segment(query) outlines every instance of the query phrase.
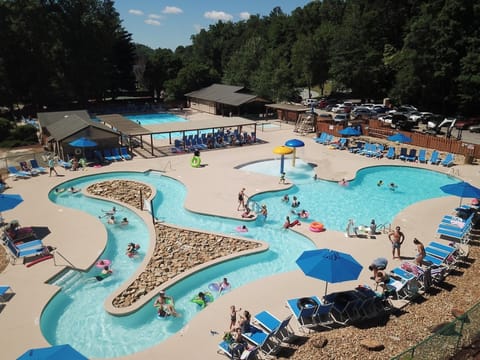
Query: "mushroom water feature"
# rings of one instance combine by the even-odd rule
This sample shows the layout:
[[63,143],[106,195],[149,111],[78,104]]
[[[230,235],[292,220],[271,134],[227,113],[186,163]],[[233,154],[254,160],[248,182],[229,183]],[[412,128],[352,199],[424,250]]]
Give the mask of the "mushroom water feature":
[[292,148],[293,150],[292,166],[295,167],[296,153],[296,148],[305,146],[304,142],[300,140],[296,139],[290,139],[285,142],[285,146]]
[[291,147],[283,146],[284,145],[276,147],[275,147],[273,151],[276,154],[281,155],[280,172],[281,175],[284,171],[284,156],[290,154],[294,152],[294,149],[290,148]]

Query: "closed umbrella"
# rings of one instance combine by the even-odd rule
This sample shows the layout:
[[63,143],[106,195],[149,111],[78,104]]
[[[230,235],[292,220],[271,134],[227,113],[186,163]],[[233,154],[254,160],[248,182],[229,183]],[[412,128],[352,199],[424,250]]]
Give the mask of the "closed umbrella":
[[316,250],[312,250],[304,251],[296,261],[297,264],[304,273],[306,275],[326,282],[325,289],[325,295],[327,292],[328,283],[336,283],[353,280],[357,279],[363,267],[351,255],[333,250],[329,249],[320,249]]
[[468,183],[469,182],[462,181],[462,182],[441,186],[440,189],[445,193],[456,196],[460,197],[460,206],[464,197],[471,198],[480,198],[480,189]]
[[398,133],[394,135],[388,137],[387,140],[400,143],[408,143],[412,141],[413,140],[409,137],[401,133]]
[[24,354],[17,358],[17,360],[66,360],[64,359],[73,360],[88,360],[88,358],[83,355],[69,345],[67,344],[65,345],[60,345],[44,348],[31,349],[24,353]]
[[15,194],[0,194],[0,212],[10,210],[14,208],[22,202],[23,202],[23,198],[19,195]]

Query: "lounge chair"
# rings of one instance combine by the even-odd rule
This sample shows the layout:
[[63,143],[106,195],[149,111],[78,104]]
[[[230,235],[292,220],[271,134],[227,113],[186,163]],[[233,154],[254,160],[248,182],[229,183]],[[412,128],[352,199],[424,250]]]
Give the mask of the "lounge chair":
[[7,291],[12,290],[10,286],[6,285],[0,285],[0,301],[5,302],[6,300]]
[[395,151],[395,147],[389,147],[388,151],[386,155],[387,158],[390,159],[395,159],[396,157]]
[[103,155],[106,160],[111,161],[116,161],[116,157],[112,154],[110,149],[104,149],[103,151]]
[[419,150],[418,161],[421,163],[425,163],[427,162],[426,155],[426,149],[421,149]]
[[453,165],[454,163],[454,155],[452,153],[448,153],[445,158],[445,159],[441,161],[441,165],[447,167],[449,167]]
[[346,138],[340,138],[337,143],[332,144],[332,145],[335,149],[342,150],[346,148],[347,140]]
[[[305,298],[296,298],[287,300],[287,304],[290,310],[299,323],[300,329],[304,329],[308,330],[317,327],[318,325],[317,319],[315,317],[319,306],[322,302],[315,296]],[[304,305],[301,304],[304,303]]]
[[20,171],[18,170],[13,166],[8,166],[9,177],[10,176],[16,178],[14,179],[21,178],[30,178],[31,176],[30,174],[24,171]]
[[31,169],[33,168],[29,167],[26,161],[23,161],[19,162],[19,164],[21,171],[23,171],[29,174],[31,175],[29,176],[37,176],[39,173],[40,172],[35,169]]
[[243,333],[242,336],[248,341],[256,346],[258,350],[262,352],[265,357],[273,356],[277,354],[281,349],[281,344],[275,337],[273,332],[266,333],[259,329],[251,326],[251,332]]
[[396,300],[410,300],[418,296],[419,294],[420,285],[417,279],[412,274],[408,273],[400,275],[398,269],[403,270],[399,267],[394,273],[393,269],[389,280],[386,284],[387,290]]
[[245,345],[242,343],[233,343],[226,341],[222,341],[222,342],[218,344],[218,353],[223,354],[227,356],[231,359],[236,359],[234,360],[243,359],[248,359],[250,353],[256,351],[254,350],[247,350]]
[[408,155],[407,152],[408,152],[407,148],[403,147],[400,150],[400,154],[398,158],[403,161],[405,161]]
[[[346,325],[359,320],[363,317],[359,310],[363,300],[359,297],[353,292],[346,292],[344,293],[337,293],[329,294],[325,296],[325,301],[333,306],[331,310],[331,316],[335,322],[342,325]],[[355,296],[345,298],[346,293],[349,293]]]
[[11,261],[15,264],[17,259],[31,256],[35,256],[40,255],[45,253],[45,251],[46,247],[42,244],[43,245],[38,245],[34,247],[30,247],[26,249],[20,249],[14,244],[10,241],[7,241],[6,246],[7,244],[7,246],[11,252]]
[[57,160],[58,165],[64,168],[65,170],[68,169],[72,168],[72,163],[69,161],[64,161],[60,159]]
[[408,156],[406,156],[405,160],[412,162],[415,162],[417,158],[416,153],[416,149],[412,148],[409,153]]
[[30,162],[32,169],[38,171],[40,173],[47,173],[47,169],[43,167],[39,166],[39,165],[36,159],[31,159]]
[[430,164],[434,165],[438,165],[440,162],[441,161],[439,157],[439,152],[436,150],[434,150],[431,155],[429,162]]
[[123,157],[121,156],[118,148],[112,148],[111,151],[112,155],[115,159],[117,161],[122,161],[123,159]]
[[292,315],[289,316],[282,321],[269,312],[267,311],[263,311],[252,318],[252,319],[268,332],[274,332],[275,337],[281,342],[285,342],[288,343],[294,340],[296,336],[293,331],[289,326],[290,318],[291,320]]
[[351,153],[357,153],[362,150],[365,144],[364,142],[357,141],[355,146],[348,149]]
[[132,158],[132,157],[128,152],[127,148],[125,147],[121,147],[120,150],[121,155],[124,160],[131,160]]
[[[428,291],[432,285],[433,281],[432,272],[432,267],[423,268],[411,262],[403,262],[400,267],[398,267],[392,270],[392,273],[403,278],[414,279],[418,282],[420,291]],[[444,275],[442,275],[442,278],[437,278],[438,282],[442,280]]]

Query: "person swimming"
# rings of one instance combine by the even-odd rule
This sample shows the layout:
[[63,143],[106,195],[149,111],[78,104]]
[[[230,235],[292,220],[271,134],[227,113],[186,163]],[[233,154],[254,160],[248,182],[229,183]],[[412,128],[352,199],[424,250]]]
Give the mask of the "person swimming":
[[377,183],[377,186],[380,187],[383,185],[383,180],[379,180]]
[[395,191],[395,190],[398,186],[394,183],[392,181],[389,185],[389,187],[391,191]]

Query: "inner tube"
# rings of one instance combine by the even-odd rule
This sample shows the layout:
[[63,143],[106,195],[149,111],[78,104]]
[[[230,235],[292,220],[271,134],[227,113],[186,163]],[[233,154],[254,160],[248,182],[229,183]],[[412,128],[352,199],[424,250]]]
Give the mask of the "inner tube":
[[102,259],[98,261],[95,265],[98,269],[99,268],[103,269],[105,265],[106,266],[110,266],[111,264],[111,260],[106,259]]
[[77,156],[78,155],[82,154],[82,150],[79,148],[75,148],[74,152]]
[[309,217],[309,213],[307,211],[304,213],[300,213],[299,217],[300,216],[302,218],[307,219]]
[[214,299],[213,295],[209,292],[205,292],[204,294],[205,296],[205,300],[202,299],[198,296],[196,296],[190,301],[197,304],[198,305],[202,308],[203,308],[209,303],[210,303],[214,301]]
[[306,298],[302,298],[298,299],[297,303],[297,307],[300,309],[316,307],[319,305],[314,299],[309,297],[304,297]]
[[191,166],[195,168],[196,168],[200,167],[201,161],[201,160],[199,156],[194,156],[191,161]]
[[309,229],[313,232],[320,232],[325,231],[324,225],[322,223],[315,221],[311,223]]
[[248,228],[244,227],[246,228],[244,228],[240,225],[236,227],[236,231],[239,232],[248,232]]
[[210,283],[208,286],[209,290],[213,291],[214,292],[218,292],[220,288],[219,285],[220,284],[214,283]]

